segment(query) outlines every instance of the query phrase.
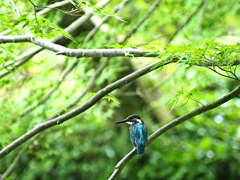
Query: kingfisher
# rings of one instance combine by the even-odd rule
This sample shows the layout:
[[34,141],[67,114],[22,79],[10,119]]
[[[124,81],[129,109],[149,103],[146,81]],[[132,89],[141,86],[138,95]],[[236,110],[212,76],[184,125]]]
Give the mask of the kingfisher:
[[129,130],[130,134],[130,138],[131,142],[137,150],[137,154],[143,154],[148,140],[148,134],[147,127],[145,126],[143,121],[139,115],[135,114],[128,116],[127,118],[121,121],[116,122],[115,124],[125,123],[130,124]]

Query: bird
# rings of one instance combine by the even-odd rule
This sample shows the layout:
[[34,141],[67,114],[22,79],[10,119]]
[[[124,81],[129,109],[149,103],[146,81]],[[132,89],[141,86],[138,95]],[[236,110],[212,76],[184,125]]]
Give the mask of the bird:
[[114,124],[126,123],[130,125],[129,130],[130,134],[130,138],[131,142],[133,145],[137,150],[137,154],[143,154],[145,150],[145,146],[147,145],[148,137],[148,131],[146,126],[145,126],[143,121],[139,115],[135,114],[129,116],[125,119],[117,122]]

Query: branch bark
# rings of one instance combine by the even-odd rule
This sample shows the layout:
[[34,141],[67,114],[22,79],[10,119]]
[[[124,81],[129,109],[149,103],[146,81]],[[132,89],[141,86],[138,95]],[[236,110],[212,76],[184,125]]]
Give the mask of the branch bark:
[[20,35],[18,36],[1,36],[0,39],[0,43],[11,43],[26,42],[30,42],[41,47],[52,51],[57,53],[59,55],[65,55],[71,57],[112,57],[121,56],[126,57],[124,56],[133,57],[143,57],[147,55],[149,53],[148,57],[155,57],[159,56],[159,54],[149,54],[151,53],[157,52],[152,50],[148,50],[132,49],[133,48],[125,49],[72,49],[50,42],[52,41],[45,40],[41,38],[36,38],[35,40],[34,36],[30,35]]
[[[157,138],[164,133],[169,130],[181,123],[198,115],[205,112],[213,109],[220,106],[221,105],[232,99],[240,94],[240,86],[239,86],[229,93],[215,101],[206,105],[204,105],[186,114],[175,119],[169,123],[160,128],[151,135],[148,139],[148,145]],[[115,169],[109,179],[110,180],[116,179],[116,178],[120,173],[129,160],[131,160],[136,154],[136,153],[135,149],[133,149],[121,160],[119,162],[115,167]]]

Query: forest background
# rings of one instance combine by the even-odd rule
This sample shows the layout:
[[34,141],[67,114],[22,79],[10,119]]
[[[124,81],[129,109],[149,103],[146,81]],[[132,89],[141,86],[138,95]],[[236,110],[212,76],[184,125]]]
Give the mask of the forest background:
[[[211,180],[240,179],[240,120],[239,116],[240,98],[239,73],[240,43],[240,2],[236,0],[227,1],[223,0],[156,0],[130,0],[72,1],[26,0],[22,1],[0,0],[0,8],[0,124],[0,179],[46,180],[51,179],[77,180],[114,179],[158,179],[178,180],[207,179]],[[130,142],[128,125],[115,125],[114,123],[125,118],[131,114],[139,114],[145,122],[150,136],[144,155],[137,155]]]

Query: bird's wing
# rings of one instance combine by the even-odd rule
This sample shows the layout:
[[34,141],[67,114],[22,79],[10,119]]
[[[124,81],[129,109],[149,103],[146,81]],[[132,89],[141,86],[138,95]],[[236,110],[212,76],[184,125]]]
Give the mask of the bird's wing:
[[135,127],[130,127],[130,137],[131,141],[134,146],[137,146],[137,142],[140,137],[140,135],[137,128]]
[[137,125],[132,127],[130,127],[130,138],[133,145],[136,146],[137,144],[139,145],[143,145],[145,146],[147,142],[148,138],[147,135],[148,137],[148,132],[146,126],[142,124]]
[[144,146],[145,146],[148,140],[148,131],[146,126],[144,124],[141,129],[141,133],[140,140]]

